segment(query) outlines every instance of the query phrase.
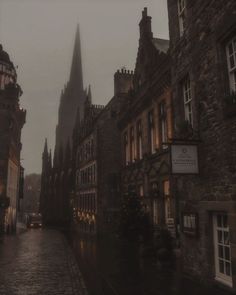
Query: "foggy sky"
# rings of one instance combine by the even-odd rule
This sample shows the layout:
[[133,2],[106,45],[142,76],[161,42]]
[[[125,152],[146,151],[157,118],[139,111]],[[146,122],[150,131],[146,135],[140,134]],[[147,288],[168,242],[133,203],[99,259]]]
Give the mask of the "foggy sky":
[[106,104],[113,95],[113,76],[116,70],[124,66],[133,71],[135,63],[138,45],[139,33],[138,24],[141,18],[141,13],[144,7],[148,6],[148,13],[152,18],[152,26],[154,37],[168,38],[167,0],[76,0],[0,0],[0,41],[15,65],[18,65],[18,82],[22,88],[21,106],[27,110],[26,124],[23,129],[22,138],[23,148],[21,158],[27,173],[41,173],[41,158],[45,137],[47,137],[49,145],[53,151],[55,142],[55,130],[57,122],[60,93],[69,77],[76,27],[79,22],[81,38],[84,88],[91,83],[93,103]]

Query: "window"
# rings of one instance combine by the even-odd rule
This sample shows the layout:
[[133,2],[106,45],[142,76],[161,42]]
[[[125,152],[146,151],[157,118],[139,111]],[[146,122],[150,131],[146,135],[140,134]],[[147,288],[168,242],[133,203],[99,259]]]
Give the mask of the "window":
[[129,155],[128,140],[128,136],[127,132],[125,132],[123,140],[124,140],[124,151],[125,161],[125,165],[127,165],[129,161]]
[[195,213],[183,213],[183,221],[182,219],[183,227],[183,231],[185,234],[196,235],[197,233],[197,214]]
[[166,108],[166,104],[164,101],[159,104],[159,118],[160,134],[160,143],[166,143],[168,139],[167,136],[167,121]]
[[132,126],[130,129],[130,158],[132,162],[134,162],[135,156],[135,149],[134,134],[134,129]]
[[158,225],[158,204],[157,200],[153,200],[153,223],[154,225]]
[[138,121],[137,124],[137,155],[138,159],[142,159],[142,128],[141,121]]
[[232,286],[232,280],[231,257],[231,250],[230,246],[229,233],[228,216],[225,214],[215,214],[213,217],[214,244],[215,252],[215,262],[216,280],[218,280],[227,285]]
[[150,149],[152,154],[155,153],[155,133],[154,124],[153,111],[150,111],[148,114],[148,119],[149,135]]
[[139,196],[142,197],[144,196],[144,189],[143,185],[140,185],[139,188]]
[[232,93],[236,92],[236,37],[234,37],[228,44],[226,48],[227,57],[228,65],[228,69],[230,84],[230,89]]
[[186,28],[186,22],[185,24],[186,18],[186,5],[185,0],[178,0],[178,12],[179,22],[180,36],[182,36],[183,35]]
[[185,116],[185,120],[188,121],[193,127],[193,123],[192,106],[192,100],[191,85],[189,76],[188,76],[183,80],[182,84],[182,88],[184,100],[184,106]]

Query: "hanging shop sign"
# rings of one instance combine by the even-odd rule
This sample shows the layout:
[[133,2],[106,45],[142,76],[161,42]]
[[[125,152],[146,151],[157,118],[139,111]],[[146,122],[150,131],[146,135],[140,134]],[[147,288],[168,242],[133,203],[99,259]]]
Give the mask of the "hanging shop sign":
[[171,157],[172,173],[175,174],[198,174],[199,172],[198,159],[198,149],[197,145],[190,145],[174,144],[172,145],[171,146]]

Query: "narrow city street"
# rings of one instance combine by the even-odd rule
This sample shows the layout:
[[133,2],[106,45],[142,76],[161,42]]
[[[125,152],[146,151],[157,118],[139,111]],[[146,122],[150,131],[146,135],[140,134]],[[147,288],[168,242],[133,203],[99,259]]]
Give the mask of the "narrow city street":
[[0,243],[0,294],[3,295],[73,295],[87,295],[86,289],[75,259],[65,238],[60,232],[53,230],[32,229],[13,236],[5,236]]
[[21,232],[15,235],[9,236],[5,236],[0,243],[0,295],[97,295],[190,295],[212,295],[226,295],[230,292],[217,288],[212,288],[206,287],[195,281],[184,278],[178,270],[161,267],[150,255],[146,256],[137,245],[122,242],[116,239],[95,239],[78,236],[71,241],[72,251],[66,238],[60,231],[49,229],[30,229],[26,230],[21,227]]

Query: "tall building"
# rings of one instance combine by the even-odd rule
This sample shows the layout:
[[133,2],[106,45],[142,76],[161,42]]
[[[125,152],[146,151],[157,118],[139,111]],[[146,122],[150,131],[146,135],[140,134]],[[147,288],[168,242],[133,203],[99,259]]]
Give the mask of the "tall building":
[[74,48],[71,66],[70,77],[68,82],[65,87],[62,91],[60,100],[60,104],[58,114],[58,123],[56,129],[56,139],[55,152],[58,156],[61,146],[64,150],[69,140],[71,146],[72,140],[72,136],[75,123],[76,116],[78,108],[80,112],[80,117],[83,118],[84,112],[84,104],[86,96],[86,93],[83,87],[82,63],[81,56],[81,49],[80,38],[79,25],[77,28],[75,39]]
[[121,183],[123,195],[128,194],[130,190],[135,192],[143,204],[153,226],[157,230],[164,227],[170,231],[173,236],[176,236],[176,221],[178,216],[176,213],[176,206],[170,186],[171,182],[170,168],[169,145],[173,137],[172,114],[170,58],[168,50],[170,41],[153,37],[151,25],[151,18],[147,13],[147,8],[144,8],[139,26],[140,30],[140,34],[138,51],[134,73],[117,73],[127,80],[131,80],[133,85],[130,92],[124,108],[120,115],[119,125],[121,130],[122,154],[122,172]]
[[175,197],[179,202],[181,225],[180,240],[184,270],[206,281],[221,284],[236,291],[236,157],[236,17],[236,4],[235,0],[192,1],[188,0],[168,0],[170,40],[170,52],[172,60],[172,84],[175,127],[174,133],[175,141],[178,145],[173,155],[176,160],[173,178],[174,184],[173,190]]
[[79,120],[75,130],[75,151],[76,156],[75,161],[76,164],[75,171],[76,180],[75,185],[75,194],[73,199],[74,215],[74,223],[75,227],[79,232],[83,232],[91,234],[107,234],[113,232],[117,227],[120,205],[120,179],[121,157],[121,139],[118,123],[119,114],[127,98],[127,95],[133,82],[128,77],[132,77],[132,74],[117,72],[114,76],[114,85],[115,92],[113,97],[106,106],[96,105],[92,103],[91,93],[88,95],[84,109],[85,115],[83,120]]
[[69,221],[69,195],[72,189],[73,179],[72,142],[73,132],[78,111],[82,119],[84,115],[84,104],[87,93],[83,88],[82,63],[79,27],[77,27],[69,81],[62,92],[60,102],[58,117],[58,123],[56,129],[56,140],[53,158],[53,162],[52,163],[51,153],[48,149],[47,142],[45,144],[42,161],[42,175],[41,182],[40,209],[45,224],[67,224]]
[[17,76],[15,68],[8,55],[3,49],[1,44],[0,46],[0,233],[15,231],[16,227],[17,209],[19,198],[20,185],[21,183],[22,169],[20,164],[21,140],[21,131],[24,124],[25,123],[26,111],[20,108],[19,99],[22,94],[22,91],[20,87],[17,83]]

